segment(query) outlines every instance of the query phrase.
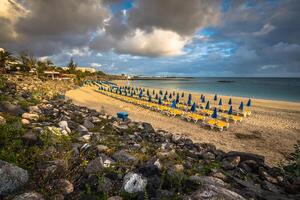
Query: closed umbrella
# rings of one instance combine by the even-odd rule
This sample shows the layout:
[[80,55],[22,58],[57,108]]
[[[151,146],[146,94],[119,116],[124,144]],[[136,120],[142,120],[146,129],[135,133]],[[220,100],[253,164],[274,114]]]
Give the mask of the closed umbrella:
[[195,101],[191,107],[191,111],[193,112],[196,112],[196,106]]
[[142,98],[143,94],[143,93],[142,89],[139,94],[139,98]]
[[204,96],[202,95],[204,94],[201,94],[200,99],[202,100]]
[[247,103],[247,107],[251,107],[252,106],[252,102],[250,98]]
[[192,102],[192,96],[193,95],[189,94],[187,104],[190,106]]
[[231,105],[228,111],[229,116],[230,115],[233,114],[233,107]]
[[176,98],[176,103],[179,103],[179,98],[180,100],[179,94],[178,92]]
[[150,95],[149,90],[148,88],[147,90],[147,93],[146,93],[148,97]]
[[167,95],[165,93],[163,100],[167,101],[165,100],[167,100]]
[[176,100],[173,100],[171,107],[174,108],[176,108]]
[[210,109],[210,102],[208,100],[205,108],[206,109],[208,109],[206,110]]
[[218,117],[217,108],[214,108],[214,111],[212,115],[211,116],[211,117],[216,119]]
[[218,105],[221,106],[222,106],[222,98],[220,98],[219,101]]
[[155,99],[158,100],[158,94],[156,94]]
[[231,105],[232,105],[232,99],[230,97],[228,104]]
[[203,96],[202,101],[202,103],[205,103],[205,96]]
[[158,104],[161,105],[162,105],[162,101],[161,97],[159,97]]
[[148,97],[148,101],[151,102],[152,100],[152,98],[150,94]]
[[170,92],[169,99],[172,99],[172,94]]
[[165,95],[168,95],[168,91],[167,92],[166,90]]
[[154,95],[155,94],[155,90],[153,90],[152,94]]
[[215,94],[214,99],[214,101],[217,101],[217,94]]
[[160,95],[163,95],[163,93],[161,89],[159,92]]
[[184,95],[184,91],[181,96],[183,99]]
[[239,110],[243,111],[244,107],[243,101],[242,103],[241,101],[239,108]]
[[175,91],[173,91],[173,96],[175,96]]

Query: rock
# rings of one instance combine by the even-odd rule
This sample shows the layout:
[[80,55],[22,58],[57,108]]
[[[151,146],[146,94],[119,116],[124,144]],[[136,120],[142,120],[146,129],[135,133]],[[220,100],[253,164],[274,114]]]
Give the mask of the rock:
[[81,136],[83,137],[78,138],[79,141],[85,142],[89,142],[91,138],[91,135],[90,134],[86,134],[86,135]]
[[126,174],[123,181],[123,187],[124,191],[129,192],[127,193],[132,193],[143,192],[145,190],[147,183],[147,179],[142,177],[141,175],[135,173],[129,172],[131,173]]
[[23,118],[21,121],[21,122],[23,125],[27,125],[30,124],[30,121],[26,119]]
[[6,101],[3,102],[0,102],[0,112],[5,112],[15,116],[20,116],[24,113],[26,112],[18,105],[11,104],[10,102]]
[[88,129],[92,129],[96,126],[94,124],[87,119],[84,120],[84,125],[83,123],[84,127],[86,127]]
[[234,157],[238,156],[240,157],[240,161],[242,162],[248,160],[253,160],[257,162],[258,163],[264,163],[265,159],[264,156],[259,155],[251,153],[241,152],[233,151],[231,151],[229,152],[223,156],[226,157]]
[[187,179],[190,181],[196,183],[200,185],[214,185],[222,187],[224,187],[228,186],[224,181],[218,178],[213,177],[209,176],[201,176],[193,175],[195,176],[191,176]]
[[23,113],[22,116],[22,118],[34,121],[37,121],[39,119],[39,115],[38,114],[28,113]]
[[98,153],[102,153],[106,152],[109,148],[107,146],[103,145],[98,145],[96,146]]
[[41,194],[34,192],[26,192],[28,193],[24,193],[15,197],[13,200],[44,200],[43,196]]
[[113,196],[111,197],[110,197],[106,200],[122,200],[123,198],[119,196]]
[[115,153],[114,152],[113,158],[117,161],[124,163],[131,164],[135,165],[136,164],[139,162],[137,158],[129,154],[125,151],[123,150],[121,150],[119,151]]
[[202,156],[204,160],[209,160],[207,161],[215,160],[215,155],[214,154],[210,152],[207,152],[202,155]]
[[240,156],[235,156],[237,157],[229,157],[225,159],[222,160],[222,164],[221,165],[223,169],[227,170],[231,170],[235,168],[239,165],[240,161]]
[[38,106],[29,106],[28,109],[30,113],[34,113],[41,114],[42,112]]
[[100,180],[98,180],[99,184],[98,187],[98,191],[105,193],[111,193],[113,189],[113,185],[112,181],[108,178],[106,177],[104,177]]
[[32,131],[30,131],[26,133],[22,136],[22,140],[24,144],[30,146],[34,145],[38,143],[38,138],[36,133]]
[[157,175],[161,172],[159,172],[159,168],[156,165],[152,164],[146,164],[148,165],[144,165],[139,168],[139,174],[140,172],[143,176],[148,177],[155,175]]
[[192,200],[200,200],[204,199],[219,200],[246,200],[245,198],[235,192],[219,186],[213,185],[204,185],[206,186],[202,186],[199,190],[196,191],[190,196]]
[[72,183],[69,181],[65,179],[58,179],[53,181],[53,186],[52,188],[57,192],[61,193],[65,195],[72,193],[74,191],[74,187]]
[[68,126],[68,122],[66,121],[60,121],[59,124],[58,124],[61,129],[67,131],[67,133],[71,133],[71,131],[69,127]]
[[83,125],[79,125],[77,129],[83,136],[85,134],[88,133],[88,129],[84,126]]
[[4,117],[0,116],[0,125],[5,125],[6,123],[6,119]]
[[170,159],[175,157],[176,155],[176,153],[174,149],[170,151],[161,151],[156,153],[158,154],[156,154],[158,158],[162,160],[165,159]]
[[105,168],[111,167],[111,166],[116,162],[104,154],[101,154],[100,156],[89,162],[85,170],[86,173],[91,174],[100,172]]
[[148,123],[142,123],[143,129],[144,132],[149,133],[154,133],[155,131],[152,125]]
[[157,159],[154,163],[155,167],[156,165],[158,169],[161,170],[163,166],[162,165],[159,159]]
[[11,164],[4,161],[0,160],[0,196],[10,192],[12,192],[24,185],[28,180],[28,172],[25,170],[17,166]]

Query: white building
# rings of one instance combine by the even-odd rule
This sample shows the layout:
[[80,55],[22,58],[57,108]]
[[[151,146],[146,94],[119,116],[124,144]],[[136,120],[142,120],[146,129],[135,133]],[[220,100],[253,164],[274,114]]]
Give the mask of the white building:
[[[83,72],[88,72],[95,73],[96,71],[96,69],[95,68],[83,67],[76,67],[76,70]],[[62,67],[63,70],[67,70],[70,68],[66,67]]]

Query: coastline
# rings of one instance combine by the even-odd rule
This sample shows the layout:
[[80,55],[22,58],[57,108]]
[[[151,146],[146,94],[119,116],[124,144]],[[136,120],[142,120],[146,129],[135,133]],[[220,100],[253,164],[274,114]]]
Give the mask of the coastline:
[[[267,164],[275,165],[284,161],[287,155],[293,150],[293,146],[300,137],[300,123],[298,119],[300,118],[300,103],[287,102],[257,99],[253,99],[252,115],[246,118],[240,123],[234,124],[230,124],[229,130],[222,132],[212,131],[199,126],[200,125],[184,121],[178,118],[171,118],[155,112],[106,96],[97,92],[97,88],[89,86],[66,92],[66,97],[71,100],[76,104],[98,110],[102,109],[111,115],[115,115],[118,111],[127,111],[130,118],[136,121],[144,121],[152,124],[155,129],[162,129],[172,133],[176,133],[181,134],[190,138],[195,142],[201,142],[212,143],[224,151],[242,151],[260,154],[266,157]],[[238,106],[241,100],[248,100],[247,98],[233,97],[233,106]],[[200,94],[192,93],[194,98],[200,99]],[[229,97],[222,96],[226,104]],[[114,81],[116,83],[121,84],[125,81]],[[210,99],[214,98],[211,94],[207,96]]]

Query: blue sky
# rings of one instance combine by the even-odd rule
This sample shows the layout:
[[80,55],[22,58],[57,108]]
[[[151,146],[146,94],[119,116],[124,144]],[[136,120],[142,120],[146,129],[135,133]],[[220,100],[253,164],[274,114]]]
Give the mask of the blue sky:
[[[300,24],[299,20],[300,14],[300,2],[296,0],[191,0],[188,1],[176,0],[88,0],[84,2],[78,0],[28,1],[14,0],[16,1],[1,1],[0,18],[0,47],[4,48],[16,53],[26,49],[42,59],[51,58],[58,66],[65,66],[71,57],[81,66],[94,67],[107,73],[118,74],[122,73],[140,75],[209,76],[269,76],[300,77]],[[45,7],[53,12],[45,11]]]

